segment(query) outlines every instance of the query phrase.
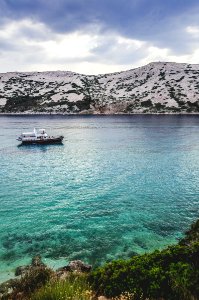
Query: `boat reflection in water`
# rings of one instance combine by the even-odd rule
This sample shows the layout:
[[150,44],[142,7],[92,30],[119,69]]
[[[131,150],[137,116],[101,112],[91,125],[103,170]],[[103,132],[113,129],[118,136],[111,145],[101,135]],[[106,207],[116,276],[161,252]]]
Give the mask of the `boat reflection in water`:
[[34,131],[32,132],[25,132],[20,135],[17,139],[19,141],[23,144],[58,144],[62,143],[64,137],[62,136],[50,136],[47,134],[45,129],[40,129],[37,131],[34,127]]

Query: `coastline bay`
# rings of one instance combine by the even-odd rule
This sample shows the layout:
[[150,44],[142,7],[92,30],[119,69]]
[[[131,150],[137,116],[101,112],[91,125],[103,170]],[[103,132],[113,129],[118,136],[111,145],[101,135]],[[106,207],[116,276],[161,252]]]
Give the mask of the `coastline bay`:
[[[135,115],[131,116],[0,116],[1,135],[0,158],[1,162],[0,179],[1,183],[0,190],[1,199],[0,214],[1,221],[0,232],[0,249],[1,271],[0,280],[4,279],[17,265],[27,263],[32,256],[39,253],[51,265],[63,264],[63,260],[81,259],[95,265],[120,257],[127,258],[136,253],[143,253],[162,248],[175,242],[198,216],[199,200],[199,177],[198,162],[199,144],[198,140],[199,124],[199,116],[188,116]],[[18,146],[17,135],[34,127],[39,128],[46,128],[49,133],[64,135],[64,145],[32,146]]]

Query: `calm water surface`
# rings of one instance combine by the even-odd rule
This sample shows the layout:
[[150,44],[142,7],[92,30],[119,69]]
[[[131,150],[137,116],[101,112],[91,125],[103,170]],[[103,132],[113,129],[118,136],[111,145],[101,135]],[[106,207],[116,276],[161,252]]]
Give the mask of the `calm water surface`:
[[[95,265],[117,258],[127,258],[134,254],[160,249],[178,240],[193,221],[198,217],[199,197],[199,116],[93,116],[89,117],[43,116],[0,116],[0,123],[0,235],[0,281],[11,275],[15,267],[29,262],[32,256],[39,253],[48,264],[57,267],[65,264],[68,260],[80,259]],[[46,128],[51,134],[61,134],[65,136],[63,145],[27,146],[19,146],[16,137],[22,132],[35,128]]]

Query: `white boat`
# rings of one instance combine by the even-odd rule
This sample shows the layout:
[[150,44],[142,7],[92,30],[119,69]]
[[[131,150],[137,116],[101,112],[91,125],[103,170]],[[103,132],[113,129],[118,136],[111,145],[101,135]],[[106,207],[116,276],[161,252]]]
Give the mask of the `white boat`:
[[25,132],[20,135],[17,139],[17,140],[22,142],[22,144],[47,144],[62,143],[63,138],[64,138],[63,136],[59,136],[55,137],[54,136],[50,136],[47,134],[45,129],[40,129],[37,131],[34,127],[34,131],[32,132]]

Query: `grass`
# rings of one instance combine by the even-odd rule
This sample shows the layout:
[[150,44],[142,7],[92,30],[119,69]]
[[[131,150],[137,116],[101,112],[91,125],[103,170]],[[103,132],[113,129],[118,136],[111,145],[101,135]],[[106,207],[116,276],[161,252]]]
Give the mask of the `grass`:
[[38,290],[32,295],[31,300],[89,300],[94,299],[94,296],[88,283],[85,275],[74,275],[72,274],[69,276],[64,280],[54,280],[49,282],[49,283]]

